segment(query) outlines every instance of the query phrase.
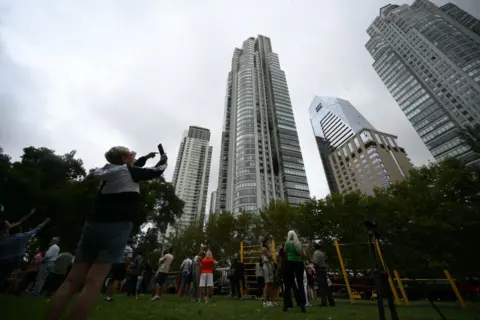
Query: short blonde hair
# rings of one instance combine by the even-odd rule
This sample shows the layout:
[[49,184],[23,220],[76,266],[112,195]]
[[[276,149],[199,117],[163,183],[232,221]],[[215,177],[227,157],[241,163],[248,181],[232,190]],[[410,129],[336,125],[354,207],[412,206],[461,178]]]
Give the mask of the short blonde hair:
[[211,251],[209,249],[206,253],[206,258],[212,258],[213,256]]
[[112,164],[118,165],[122,165],[123,163],[123,157],[127,156],[130,152],[131,151],[127,148],[122,146],[115,146],[110,149],[105,153],[105,157],[108,162]]

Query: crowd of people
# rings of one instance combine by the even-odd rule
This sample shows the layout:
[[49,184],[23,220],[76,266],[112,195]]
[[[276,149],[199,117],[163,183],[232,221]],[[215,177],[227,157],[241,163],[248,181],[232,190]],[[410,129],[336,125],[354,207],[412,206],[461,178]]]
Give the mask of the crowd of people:
[[[144,258],[142,252],[133,250],[133,241],[129,241],[133,218],[138,210],[140,202],[139,182],[159,178],[167,166],[167,154],[161,154],[160,161],[152,168],[143,168],[148,159],[155,157],[155,152],[135,160],[136,153],[124,147],[113,147],[104,155],[108,163],[102,168],[92,170],[92,174],[101,181],[93,212],[86,220],[75,253],[60,252],[59,237],[54,237],[46,250],[36,253],[24,269],[19,268],[24,261],[29,240],[49,223],[49,219],[30,231],[10,234],[10,230],[19,226],[36,212],[34,211],[14,224],[4,220],[0,220],[0,290],[18,294],[26,292],[34,296],[52,296],[44,319],[57,320],[61,318],[66,307],[73,295],[77,294],[74,305],[69,312],[69,319],[86,319],[99,293],[105,290],[105,302],[113,302],[114,293],[126,285],[128,296],[137,296],[139,292],[148,293],[154,284],[155,293],[151,295],[153,301],[163,299],[174,255],[172,248],[166,250],[158,262],[157,272],[153,271],[153,263]],[[322,305],[335,305],[329,288],[324,255],[318,246],[307,266],[305,249],[294,231],[290,231],[284,245],[279,249],[276,258],[267,238],[263,243],[256,269],[258,289],[257,297],[263,299],[265,307],[275,306],[279,290],[283,296],[283,312],[293,307],[292,292],[299,308],[304,312],[311,291],[319,286]],[[208,303],[213,294],[215,268],[217,263],[209,249],[184,259],[180,267],[178,294],[199,302],[203,300]],[[245,270],[241,261],[234,259],[229,271],[232,297],[236,294],[241,298],[245,287]]]

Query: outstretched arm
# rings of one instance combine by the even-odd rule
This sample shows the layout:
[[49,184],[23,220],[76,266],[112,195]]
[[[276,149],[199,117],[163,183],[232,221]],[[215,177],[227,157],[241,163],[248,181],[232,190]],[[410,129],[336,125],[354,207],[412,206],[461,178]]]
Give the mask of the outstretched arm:
[[163,173],[167,166],[167,157],[164,153],[161,158],[160,160],[155,167],[151,168],[144,168],[133,166],[129,166],[128,168],[133,180],[136,182],[150,180],[157,178],[159,178]]
[[23,217],[19,220],[16,222],[11,224],[9,228],[13,228],[19,226],[34,214],[36,210],[34,207],[29,213],[29,214]]
[[154,158],[157,153],[155,152],[151,152],[144,156],[143,156],[136,160],[133,166],[140,167],[144,167],[148,159]]

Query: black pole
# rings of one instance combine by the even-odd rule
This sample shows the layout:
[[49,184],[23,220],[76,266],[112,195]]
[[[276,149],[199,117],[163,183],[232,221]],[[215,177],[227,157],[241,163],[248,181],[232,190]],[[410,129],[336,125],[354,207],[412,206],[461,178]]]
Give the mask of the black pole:
[[373,249],[374,255],[375,266],[374,271],[374,285],[376,289],[377,293],[377,307],[379,316],[379,320],[385,320],[385,313],[383,301],[383,291],[381,278],[379,272],[379,267],[378,258],[376,252],[375,247],[373,244],[375,240],[375,235],[373,231],[372,230],[368,230],[369,240],[369,244],[371,253]]
[[374,244],[378,241],[380,237],[376,229],[377,225],[375,222],[365,221],[364,224],[368,231],[370,251],[374,252],[375,265],[374,276],[374,284],[377,291],[377,304],[379,315],[379,320],[385,320],[385,311],[384,309],[383,298],[386,293],[390,313],[392,320],[399,320],[394,300],[393,299],[393,294],[389,289],[387,284],[388,280],[388,271],[383,272],[379,265],[379,260],[378,253]]

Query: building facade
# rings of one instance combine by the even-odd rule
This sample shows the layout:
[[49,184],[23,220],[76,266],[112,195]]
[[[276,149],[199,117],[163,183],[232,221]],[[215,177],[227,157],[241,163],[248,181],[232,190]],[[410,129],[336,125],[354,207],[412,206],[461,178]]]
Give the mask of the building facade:
[[[209,144],[210,138],[210,130],[194,126],[190,126],[188,130],[184,132],[181,142],[173,176],[172,183],[175,188],[176,195],[185,202],[184,210],[182,215],[176,222],[174,229],[187,227],[191,223],[200,220],[205,215],[206,209],[210,170],[212,153],[212,148]],[[169,227],[169,231],[172,231],[172,227]]]
[[270,38],[259,35],[257,38],[251,37],[243,42],[242,48],[236,48],[233,55],[231,69],[228,76],[220,157],[220,163],[217,194],[216,210],[237,213],[243,211],[257,212],[273,200],[283,200],[296,205],[310,198],[309,190],[302,157],[285,74],[280,67],[278,55],[272,51]]
[[371,38],[365,46],[374,60],[373,67],[432,154],[437,161],[450,157],[455,157],[470,164],[478,161],[478,156],[472,152],[459,136],[459,130],[480,123],[480,37],[478,33],[479,21],[454,5],[448,4],[440,8],[426,0],[417,0],[411,5],[388,5],[380,9],[380,14],[366,31]]
[[210,201],[210,206],[209,213],[211,214],[216,213],[216,209],[217,195],[217,191],[213,191],[211,194]]
[[341,192],[337,184],[333,168],[331,164],[330,157],[331,151],[342,145],[357,133],[364,129],[370,129],[374,130],[374,128],[358,111],[350,102],[339,98],[331,97],[323,97],[315,96],[309,108],[310,120],[317,145],[329,188],[332,193]]
[[334,175],[339,193],[343,193],[358,190],[368,195],[373,194],[375,188],[385,188],[390,186],[394,182],[405,180],[409,176],[409,171],[413,166],[404,149],[397,144],[397,137],[393,135],[384,133],[370,129],[364,129],[352,136],[344,143],[331,152],[329,156],[330,164],[333,169]]

